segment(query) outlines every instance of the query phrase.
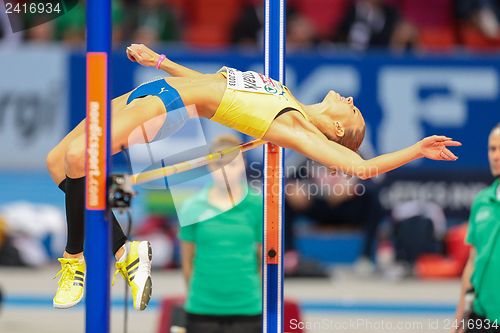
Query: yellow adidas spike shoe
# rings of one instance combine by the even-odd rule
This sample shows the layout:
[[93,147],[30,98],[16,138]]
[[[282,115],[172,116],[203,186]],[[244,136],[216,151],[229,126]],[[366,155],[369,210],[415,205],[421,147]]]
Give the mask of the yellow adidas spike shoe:
[[116,268],[115,277],[119,271],[121,274],[128,283],[130,287],[133,300],[133,305],[136,310],[144,310],[147,306],[150,300],[152,292],[151,267],[152,253],[151,244],[147,241],[134,241],[129,243],[129,248],[125,260],[116,263]]
[[67,258],[59,258],[58,260],[61,264],[61,269],[54,278],[60,276],[58,283],[58,288],[53,299],[53,307],[63,309],[72,307],[80,302],[83,297],[84,291],[85,277],[86,267],[84,259],[74,258],[69,259]]

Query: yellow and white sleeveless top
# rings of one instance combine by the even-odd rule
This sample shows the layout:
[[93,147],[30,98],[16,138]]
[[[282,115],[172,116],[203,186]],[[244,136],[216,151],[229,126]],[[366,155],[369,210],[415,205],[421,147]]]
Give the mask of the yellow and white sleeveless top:
[[236,69],[227,67],[223,67],[218,71],[226,77],[227,83],[226,89],[220,104],[211,120],[256,138],[262,138],[265,134],[276,117],[282,110],[289,109],[297,110],[307,119],[307,115],[300,105],[292,95],[286,86],[261,74],[252,71],[242,72]]

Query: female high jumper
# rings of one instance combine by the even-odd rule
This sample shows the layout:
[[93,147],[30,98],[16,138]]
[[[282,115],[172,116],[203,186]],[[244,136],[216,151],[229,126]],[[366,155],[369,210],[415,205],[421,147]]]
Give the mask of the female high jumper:
[[[346,98],[331,90],[322,101],[316,104],[306,105],[299,102],[286,86],[261,74],[253,72],[242,72],[232,68],[224,67],[215,74],[203,74],[178,64],[140,44],[132,44],[126,51],[128,58],[144,66],[156,67],[173,76],[142,84],[134,90],[112,100],[112,154],[117,153],[130,144],[129,137],[133,131],[155,117],[162,117],[168,125],[168,111],[194,105],[199,117],[207,118],[245,134],[291,149],[330,168],[364,179],[376,176],[397,168],[414,160],[424,157],[435,160],[452,161],[458,159],[447,147],[462,145],[446,136],[434,136],[428,137],[407,148],[366,160],[362,159],[356,152],[363,140],[365,132],[365,124],[362,114],[354,104],[352,97]],[[53,301],[55,308],[67,308],[76,304],[82,299],[85,276],[85,263],[83,258],[85,173],[84,169],[85,135],[85,120],[83,120],[48,154],[47,165],[52,178],[66,194],[66,209],[68,232],[67,245],[61,263],[59,286]],[[151,293],[151,250],[149,242],[128,242],[118,222],[113,217],[113,252],[117,261],[116,266],[131,287],[135,309],[142,310],[147,306]]]

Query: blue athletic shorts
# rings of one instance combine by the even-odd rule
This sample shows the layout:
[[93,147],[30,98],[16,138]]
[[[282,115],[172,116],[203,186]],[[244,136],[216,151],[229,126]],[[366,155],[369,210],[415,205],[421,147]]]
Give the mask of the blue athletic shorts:
[[184,104],[179,94],[176,89],[171,86],[162,78],[142,84],[132,91],[127,100],[127,105],[135,99],[147,96],[158,96],[162,101],[167,111],[168,112],[177,109],[184,108]]
[[164,138],[172,134],[182,127],[188,118],[185,106],[179,93],[162,78],[139,85],[136,89],[132,91],[127,100],[127,104],[131,103],[133,100],[147,96],[157,96],[160,98],[169,114],[166,120],[154,139],[154,141]]

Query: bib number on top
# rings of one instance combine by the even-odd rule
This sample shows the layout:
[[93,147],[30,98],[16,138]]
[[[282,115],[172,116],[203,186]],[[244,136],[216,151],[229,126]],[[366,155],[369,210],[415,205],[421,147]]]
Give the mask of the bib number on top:
[[227,75],[227,88],[236,90],[267,94],[278,95],[283,94],[283,89],[281,84],[263,75],[253,71],[249,71],[243,72],[233,68],[226,67]]

